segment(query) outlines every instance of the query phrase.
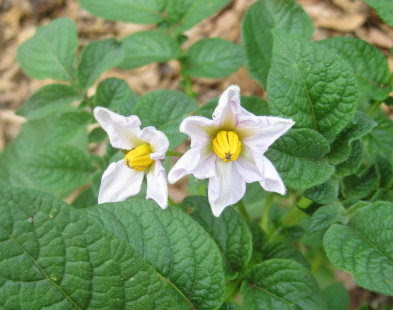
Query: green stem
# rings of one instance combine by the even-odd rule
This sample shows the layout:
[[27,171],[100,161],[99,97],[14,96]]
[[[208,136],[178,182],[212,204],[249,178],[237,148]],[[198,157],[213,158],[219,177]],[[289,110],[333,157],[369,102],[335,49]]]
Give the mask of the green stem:
[[167,156],[178,157],[182,156],[184,153],[176,151],[167,151],[166,154]]
[[266,232],[268,232],[269,228],[269,221],[270,211],[274,201],[275,196],[273,195],[269,195],[264,206],[262,213],[262,217],[260,223],[260,227]]
[[248,213],[242,200],[240,200],[237,204],[238,209],[239,211],[247,221],[251,221],[250,217]]
[[375,101],[368,110],[368,112],[366,112],[370,115],[373,115],[378,109],[380,106],[381,102],[377,101]]

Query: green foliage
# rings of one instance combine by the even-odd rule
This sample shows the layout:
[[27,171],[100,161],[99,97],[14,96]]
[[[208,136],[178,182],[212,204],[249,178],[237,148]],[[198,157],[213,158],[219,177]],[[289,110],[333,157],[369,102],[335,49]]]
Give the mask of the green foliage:
[[239,46],[231,42],[217,38],[209,38],[207,39],[203,39],[198,41],[190,47],[184,56],[184,61],[185,65],[183,70],[186,74],[197,77],[212,78],[221,78],[229,75],[237,70],[243,63],[243,51]]
[[72,102],[81,98],[78,93],[75,89],[68,85],[62,84],[50,84],[41,88],[31,96],[28,99],[18,111],[18,114],[30,119],[42,118],[53,112],[55,112],[67,107]]
[[242,33],[244,42],[244,46],[247,58],[247,68],[251,76],[259,82],[263,87],[267,87],[267,78],[271,63],[273,43],[272,29],[281,29],[286,32],[306,39],[310,39],[313,31],[313,26],[310,18],[296,2],[292,0],[259,0],[250,6],[245,14],[242,25]]
[[126,37],[121,41],[121,45],[124,52],[124,58],[120,65],[121,68],[126,69],[130,69],[137,68],[150,63],[157,62],[166,62],[179,56],[180,52],[180,47],[176,40],[171,36],[163,31],[157,30],[137,32]]
[[334,171],[334,168],[327,163],[322,157],[329,152],[329,143],[323,136],[314,130],[304,128],[302,129],[292,129],[273,144],[266,154],[269,159],[271,159],[275,166],[287,185],[292,188],[299,189],[305,189],[322,183],[328,180]]
[[338,222],[341,223],[346,223],[345,210],[338,202],[334,204],[322,206],[312,215],[309,227],[308,228],[309,231],[312,232],[323,230],[325,230],[333,224]]
[[363,158],[363,152],[362,145],[359,140],[356,140],[351,143],[351,152],[348,158],[343,162],[336,166],[336,175],[340,177],[344,177],[352,174],[356,172],[359,168],[362,162]]
[[348,310],[350,307],[350,299],[346,290],[343,284],[339,282],[335,282],[322,290],[321,293],[327,305],[328,310],[329,309],[340,310]]
[[94,41],[88,44],[84,49],[82,53],[77,73],[78,77],[79,84],[84,88],[90,87],[101,74],[106,71],[118,65],[124,58],[124,54],[119,42],[114,39],[104,39],[106,40]]
[[306,269],[301,265],[294,261],[286,259],[270,259],[253,267],[250,271],[241,289],[245,308],[250,309],[303,309],[305,310],[326,309],[317,285],[315,281]]
[[393,268],[392,245],[393,231],[392,227],[393,219],[393,204],[389,202],[376,202],[358,210],[347,225],[333,224],[324,236],[324,246],[329,260],[339,268],[351,273],[354,277],[356,283],[364,288],[381,293],[386,295],[393,296]]
[[375,167],[371,166],[359,175],[352,175],[348,176],[343,179],[343,195],[348,198],[352,198],[359,199],[364,198],[368,196],[378,188],[378,179]]
[[232,208],[227,208],[219,218],[213,217],[210,206],[206,197],[200,196],[189,196],[182,202],[187,211],[211,236],[215,241],[219,247],[224,260],[227,264],[228,269],[231,271],[235,271],[242,270],[248,263],[251,257],[252,247],[252,235],[245,220]]
[[386,114],[381,111],[375,115],[374,120],[376,121],[377,125],[364,139],[366,145],[366,149],[369,156],[373,157],[379,155],[386,157],[391,157],[393,153],[393,143],[391,142],[391,138],[393,134],[393,121],[386,116]]
[[384,21],[391,26],[393,26],[393,3],[387,0],[363,0],[374,9],[382,19]]
[[322,204],[327,204],[332,203],[338,199],[338,186],[339,188],[338,180],[334,178],[331,178],[325,182],[312,187],[307,189],[303,194],[306,198],[307,197],[315,202]]
[[47,25],[38,28],[36,33],[33,37],[26,41],[19,47],[17,55],[17,60],[24,71],[30,76],[37,79],[44,79],[49,78],[70,81],[74,79],[74,70],[75,54],[77,47],[77,39],[76,24],[70,19],[66,18],[62,18],[53,21]]
[[275,115],[291,118],[296,121],[296,128],[310,128],[318,131],[330,141],[334,140],[338,133],[347,126],[353,117],[358,105],[357,82],[351,68],[333,52],[329,49],[317,44],[305,41],[299,38],[274,30],[274,40],[272,65],[269,73],[267,87],[270,111]]
[[343,58],[352,68],[354,72],[359,85],[359,90],[362,96],[372,99],[379,100],[384,100],[388,95],[391,90],[389,83],[390,74],[386,57],[375,46],[371,45],[364,41],[355,38],[347,37],[336,37],[317,42],[317,43],[335,50],[339,56]]

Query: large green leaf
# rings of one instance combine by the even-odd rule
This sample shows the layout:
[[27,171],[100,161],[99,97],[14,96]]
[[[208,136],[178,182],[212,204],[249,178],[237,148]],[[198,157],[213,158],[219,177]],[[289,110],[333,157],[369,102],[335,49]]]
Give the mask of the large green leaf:
[[244,308],[256,310],[260,309],[305,310],[321,310],[326,309],[316,282],[305,267],[294,261],[286,259],[270,259],[253,267],[249,272],[245,282],[243,283],[241,291],[243,295]]
[[134,114],[139,116],[142,121],[143,126],[152,125],[166,133],[167,133],[172,147],[177,145],[186,139],[186,136],[174,131],[180,124],[183,119],[197,108],[197,104],[195,100],[188,96],[177,91],[171,90],[157,90],[146,94],[140,98],[133,111]]
[[[46,309],[155,309],[159,307],[163,309],[196,309],[191,303],[168,278],[164,276],[151,265],[142,254],[135,249],[133,244],[115,234],[89,217],[85,209],[78,210],[56,199],[38,192],[21,189],[0,189],[0,307],[4,309],[29,309],[33,310]],[[130,216],[127,220],[138,220]],[[136,229],[144,229],[137,226]]]
[[283,136],[276,142],[274,143],[266,154],[268,158],[272,161],[283,179],[285,184],[292,188],[299,189],[305,189],[323,183],[331,176],[334,171],[333,167],[329,165],[323,157],[329,150],[329,144],[323,136],[314,130],[304,128],[302,129],[293,129]]
[[144,65],[155,62],[166,62],[170,60],[175,59],[179,56],[180,50],[179,44],[177,42],[172,36],[163,31],[157,30],[150,30],[135,33],[125,37],[122,41],[122,48],[124,52],[124,59],[120,65],[121,68],[126,69],[131,69],[143,66]]
[[208,78],[221,78],[229,75],[236,71],[243,63],[243,52],[241,47],[229,41],[218,38],[206,38],[198,41],[189,48],[184,56],[185,65],[184,72],[192,76]]
[[257,80],[262,86],[266,87],[267,78],[271,62],[271,57],[273,42],[273,38],[271,30],[275,28],[284,30],[288,33],[302,37],[309,40],[313,31],[313,26],[310,18],[296,2],[292,0],[259,0],[250,6],[244,16],[242,27],[242,32],[247,63],[247,68],[253,78]]
[[85,88],[90,87],[101,74],[106,71],[118,65],[122,61],[124,57],[124,53],[119,42],[114,39],[103,39],[105,40],[94,41],[90,43],[86,46],[82,52],[81,58],[78,69],[78,79],[81,86]]
[[296,121],[296,127],[302,127],[311,128],[320,132],[330,141],[334,140],[338,133],[347,126],[355,114],[358,103],[358,89],[357,82],[351,67],[329,48],[291,36],[275,29],[274,34],[273,59],[269,73],[267,86],[269,106],[273,114],[290,118]]
[[378,48],[362,40],[350,37],[336,37],[316,42],[319,44],[333,49],[352,67],[359,85],[359,90],[362,96],[377,100],[382,100],[387,97],[391,89],[389,82],[390,75],[388,63],[386,58]]
[[374,9],[382,19],[384,21],[391,26],[393,26],[393,4],[391,1],[387,0],[363,0]]
[[376,202],[358,210],[347,225],[333,224],[324,236],[324,246],[328,257],[331,262],[339,268],[352,274],[357,284],[369,290],[378,292],[387,295],[393,296],[393,204],[388,202]]
[[247,224],[241,216],[232,208],[227,208],[218,218],[213,216],[209,203],[206,197],[200,196],[189,196],[182,203],[194,220],[201,224],[204,229],[210,234],[220,248],[223,257],[230,271],[239,271],[247,265],[251,257],[252,249],[252,236]]
[[385,113],[380,112],[375,115],[374,119],[377,123],[377,126],[373,128],[373,130],[363,139],[366,143],[366,149],[369,155],[369,156],[373,157],[379,155],[386,157],[391,157],[393,153],[393,145],[391,137],[393,136],[393,120],[388,117]]
[[74,64],[77,47],[77,35],[75,22],[67,18],[62,18],[53,21],[47,25],[38,28],[36,33],[33,37],[26,41],[18,48],[17,59],[23,70],[30,76],[37,79],[42,79],[51,78],[59,80],[66,80],[71,81],[74,76]]
[[138,256],[142,258],[157,270],[161,277],[177,289],[179,294],[195,309],[214,309],[221,305],[224,292],[224,276],[222,259],[218,247],[201,226],[180,210],[175,208],[170,208],[164,211],[159,208],[156,203],[140,199],[133,199],[125,202],[107,204],[87,209],[88,214],[96,221],[98,226],[113,232],[116,237],[128,243],[136,252]]
[[94,97],[94,105],[97,106],[106,107],[115,112],[123,115],[127,116],[131,115],[134,107],[138,99],[137,95],[131,90],[125,81],[120,79],[114,78],[108,78],[100,83],[97,88],[96,93]]
[[75,89],[68,85],[62,84],[50,84],[41,88],[31,96],[28,99],[18,111],[17,113],[30,119],[41,118],[47,116],[47,114],[60,110],[68,106],[72,102],[81,98],[81,94],[80,96]]
[[166,4],[166,1],[158,0],[113,0],[109,1],[103,0],[79,0],[81,6],[93,14],[109,20],[115,20],[133,23],[148,24],[158,23],[164,20],[163,10]]

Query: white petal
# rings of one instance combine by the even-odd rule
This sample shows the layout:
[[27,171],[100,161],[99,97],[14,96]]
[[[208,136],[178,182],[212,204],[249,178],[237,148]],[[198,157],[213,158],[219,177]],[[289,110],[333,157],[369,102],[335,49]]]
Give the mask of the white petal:
[[158,160],[147,174],[147,192],[146,199],[152,199],[157,202],[158,205],[163,209],[167,208],[168,204],[168,187],[165,170],[162,165],[160,160]]
[[264,116],[248,116],[246,117],[241,117],[239,122],[237,128],[243,137],[243,142],[250,147],[259,151],[263,153],[281,136],[292,127],[296,123],[292,120],[278,117]]
[[142,182],[143,180],[144,172],[139,171],[131,169],[125,165],[123,160],[110,164],[103,174],[100,187],[98,201],[100,203],[122,201],[131,196],[136,195],[140,191]]
[[261,172],[263,176],[263,178],[260,182],[260,184],[264,190],[271,192],[276,192],[282,195],[285,195],[286,191],[285,185],[284,184],[280,176],[274,166],[269,159],[262,155],[259,162],[257,163],[259,167],[258,167]]
[[235,165],[231,162],[226,163],[222,161],[218,160],[217,163],[216,176],[209,179],[208,192],[208,197],[214,216],[218,217],[227,206],[234,204],[240,200],[244,196],[246,188],[246,184],[242,177],[237,170]]
[[141,124],[140,119],[134,115],[126,117],[113,112],[105,108],[101,107],[96,107],[94,110],[94,115],[97,120],[102,127],[108,134],[111,145],[115,148],[127,150],[130,150],[136,146],[141,143],[137,137],[139,133]]
[[196,116],[191,116],[185,118],[180,125],[180,131],[190,136],[191,140],[191,147],[201,146],[206,143],[210,140],[210,133],[216,129],[213,121],[204,117]]
[[247,159],[243,157],[239,157],[235,162],[234,160],[234,164],[246,183],[250,183],[262,180],[262,175],[258,169],[254,160],[252,159]]
[[228,128],[235,127],[237,123],[237,117],[240,116],[243,110],[240,105],[240,89],[237,85],[233,85],[228,87],[220,97],[218,104],[213,114],[213,119],[218,126],[223,126]]
[[196,148],[191,148],[191,149],[184,153],[169,172],[168,177],[169,183],[173,184],[177,182],[178,180],[186,175],[191,173],[198,163],[200,158],[200,151]]
[[164,159],[169,146],[169,142],[168,139],[164,133],[151,126],[149,126],[142,129],[139,135],[139,138],[144,141],[149,143],[152,149],[153,153],[150,154],[150,157],[154,160],[159,160]]

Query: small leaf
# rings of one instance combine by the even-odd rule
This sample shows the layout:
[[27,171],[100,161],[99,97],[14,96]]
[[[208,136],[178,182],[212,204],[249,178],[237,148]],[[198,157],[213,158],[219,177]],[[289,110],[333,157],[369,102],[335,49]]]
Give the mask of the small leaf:
[[367,134],[377,125],[375,121],[370,117],[363,113],[357,112],[354,117],[351,121],[349,125],[340,133],[332,144],[330,153],[327,155],[329,162],[336,165],[346,160],[350,156],[351,152],[351,144],[354,140],[358,139]]
[[338,197],[338,189],[339,185],[337,180],[332,178],[329,179],[329,180],[323,183],[310,188],[306,190],[303,194],[306,197],[314,201],[315,202],[322,204],[329,204],[334,202],[337,201]]
[[313,26],[311,20],[301,7],[294,0],[265,0],[261,1],[257,1],[249,7],[243,19],[242,26],[242,33],[247,63],[247,68],[251,76],[259,82],[262,86],[266,87],[267,77],[271,63],[271,57],[273,42],[272,29],[281,29],[289,33],[306,39],[310,39],[313,31]]
[[336,166],[336,170],[335,174],[340,177],[344,177],[355,173],[359,168],[362,162],[363,158],[363,154],[362,145],[359,140],[356,140],[351,143],[351,152],[348,158],[343,162]]
[[393,153],[393,145],[391,137],[393,136],[393,121],[389,118],[382,112],[377,113],[374,119],[377,123],[377,126],[366,136],[362,139],[365,141],[366,147],[365,149],[371,157],[378,155],[390,158]]
[[185,58],[185,65],[184,72],[192,76],[208,78],[220,78],[228,76],[237,70],[243,63],[243,53],[241,47],[229,41],[218,38],[206,38],[198,41],[190,47],[184,56]]
[[122,115],[127,116],[133,114],[133,109],[138,99],[137,95],[132,91],[124,80],[115,78],[109,78],[99,83],[96,93],[94,97],[94,105],[97,106],[106,107],[111,110]]
[[[130,244],[90,218],[85,209],[77,209],[46,194],[24,189],[0,189],[0,279],[1,283],[0,298],[0,307],[13,309],[154,309],[158,304],[161,309],[176,309],[183,310],[195,308],[168,279],[161,274]],[[211,287],[213,295],[215,288]]]
[[348,198],[359,199],[364,198],[370,195],[373,191],[377,190],[378,186],[378,179],[375,167],[371,166],[359,176],[355,175],[348,176],[344,178],[343,183],[343,195]]
[[379,49],[372,45],[362,40],[350,37],[335,37],[320,41],[316,43],[335,50],[339,56],[343,59],[352,67],[359,85],[359,90],[362,96],[380,101],[386,98],[391,90],[389,83],[390,74],[387,59]]
[[[180,2],[183,4],[183,9],[181,14],[181,18],[178,13],[177,15],[179,20],[175,23],[177,24],[175,29],[176,33],[182,33],[198,23],[204,19],[215,13],[231,1],[229,0],[184,0]],[[179,0],[175,1],[168,1],[167,7],[168,9],[168,13],[173,15],[174,7],[178,10],[179,4]]]
[[378,155],[375,161],[376,172],[378,177],[379,183],[379,187],[383,187],[389,189],[393,184],[393,166],[392,161],[390,161],[386,158],[379,156]]
[[335,224],[329,228],[324,237],[323,243],[328,257],[331,262],[339,268],[352,274],[357,284],[369,290],[378,292],[385,295],[393,296],[393,244],[391,241],[393,237],[393,204],[389,202],[376,202],[358,210],[347,225]]
[[[196,102],[192,98],[177,91],[171,90],[157,90],[146,94],[140,98],[133,111],[133,113],[139,116],[142,121],[143,126],[147,126],[152,125],[159,129],[169,133],[173,132],[174,126],[179,126],[183,118],[191,113],[191,112],[196,110],[197,106]],[[171,148],[176,146],[177,143],[179,143],[179,139],[174,140],[170,139]],[[185,139],[186,136],[182,135]]]
[[58,111],[67,106],[72,102],[76,100],[81,99],[81,95],[78,94],[75,89],[68,85],[62,84],[50,84],[41,88],[31,96],[28,99],[18,111],[17,113],[30,119],[42,118],[55,111]]
[[338,203],[322,206],[315,211],[311,218],[309,227],[308,228],[309,232],[314,232],[326,229],[335,223],[346,223],[345,211],[344,207]]
[[99,227],[113,232],[116,237],[128,243],[130,247],[134,248],[137,255],[141,257],[157,270],[161,277],[167,281],[170,285],[176,288],[178,292],[189,304],[191,309],[215,309],[221,305],[224,292],[224,280],[223,263],[217,246],[203,228],[180,210],[171,207],[164,211],[154,202],[134,198],[125,202],[104,204],[94,208],[86,209],[91,217],[93,217]]
[[164,20],[163,10],[167,1],[157,0],[112,0],[109,2],[105,0],[79,0],[82,7],[95,15],[110,20],[114,20],[133,23],[146,24],[153,24],[158,23]]
[[88,44],[84,49],[81,56],[81,60],[79,64],[78,71],[78,79],[80,84],[83,88],[87,88],[91,86],[100,75],[104,72],[118,65],[124,58],[124,54],[119,43],[114,39],[103,39],[105,40],[94,41]]
[[22,68],[27,74],[33,78],[40,79],[50,78],[60,80],[72,81],[74,76],[74,65],[77,46],[77,34],[75,22],[68,18],[61,18],[51,22],[47,25],[38,28],[36,34],[31,38],[26,41],[18,48],[17,59]]
[[151,30],[134,33],[128,36],[123,39],[121,45],[124,52],[124,59],[119,66],[124,69],[131,69],[136,68],[155,62],[166,62],[170,60],[175,59],[179,56],[180,51],[180,47],[176,40],[171,36],[163,31],[157,30]]
[[293,129],[283,136],[276,142],[274,143],[266,154],[269,159],[273,162],[279,173],[283,178],[285,184],[292,188],[299,189],[305,189],[322,183],[328,180],[335,169],[322,158],[329,150],[329,144],[325,138],[317,132],[310,129]]
[[291,310],[300,309],[305,310],[326,309],[316,282],[305,268],[298,263],[287,259],[270,259],[253,267],[249,272],[245,282],[243,282],[241,290],[243,296],[244,308],[256,310],[260,309],[286,309]]
[[221,216],[217,218],[213,216],[209,203],[206,197],[200,196],[189,196],[181,203],[194,220],[198,222],[210,235],[220,248],[223,258],[226,263],[230,271],[240,271],[247,265],[251,257],[252,249],[252,236],[247,224],[239,214],[232,208],[228,208],[223,212]]
[[275,115],[294,119],[296,128],[311,128],[318,131],[331,142],[348,124],[354,116],[358,105],[358,86],[353,72],[349,65],[328,48],[275,30],[274,34],[273,59],[267,82],[268,101],[271,112]]

